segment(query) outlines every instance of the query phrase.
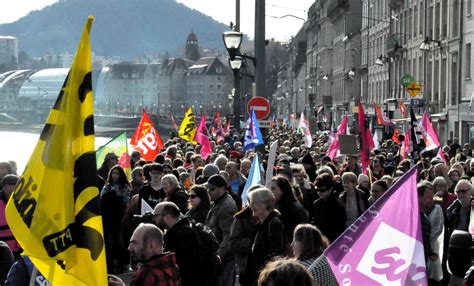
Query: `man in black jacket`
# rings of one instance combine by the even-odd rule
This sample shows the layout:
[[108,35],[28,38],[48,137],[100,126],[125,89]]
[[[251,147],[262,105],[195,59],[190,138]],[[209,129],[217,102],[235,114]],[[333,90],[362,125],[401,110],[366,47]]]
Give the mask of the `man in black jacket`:
[[154,210],[154,222],[158,227],[166,229],[164,237],[164,250],[168,252],[174,252],[176,255],[176,262],[181,272],[182,286],[193,285],[213,285],[208,279],[208,275],[205,275],[206,271],[201,261],[199,256],[202,251],[198,248],[202,247],[197,242],[198,240],[192,228],[191,222],[186,218],[182,216],[177,205],[171,202],[162,202],[157,204]]

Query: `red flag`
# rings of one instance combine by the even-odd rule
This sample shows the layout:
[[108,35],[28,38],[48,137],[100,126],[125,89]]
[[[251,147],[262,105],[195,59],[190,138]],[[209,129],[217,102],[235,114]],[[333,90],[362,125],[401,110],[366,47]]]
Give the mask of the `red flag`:
[[163,146],[163,143],[159,135],[158,131],[154,127],[152,122],[145,111],[143,111],[143,115],[135,132],[131,139],[130,143],[134,149],[140,152],[142,158],[148,161],[152,161],[159,154],[160,150]]
[[211,125],[211,133],[215,138],[217,135],[219,130],[222,129],[222,123],[220,115],[220,112],[216,112]]
[[393,125],[389,118],[384,115],[379,105],[377,105],[374,101],[373,106],[376,114],[377,120],[377,124],[380,125]]
[[361,151],[360,157],[362,168],[363,173],[366,174],[368,165],[370,164],[370,153],[375,147],[369,128],[366,125],[365,114],[361,102],[358,102],[358,128],[360,143],[360,153]]
[[403,117],[406,117],[407,115],[407,113],[406,106],[405,106],[403,101],[400,101],[399,104],[400,110],[402,114]]
[[226,125],[223,131],[225,135],[228,135],[230,131],[230,120],[227,119],[226,121]]
[[400,144],[400,142],[398,138],[399,138],[400,132],[398,128],[395,128],[392,138],[392,142],[393,141],[398,144]]

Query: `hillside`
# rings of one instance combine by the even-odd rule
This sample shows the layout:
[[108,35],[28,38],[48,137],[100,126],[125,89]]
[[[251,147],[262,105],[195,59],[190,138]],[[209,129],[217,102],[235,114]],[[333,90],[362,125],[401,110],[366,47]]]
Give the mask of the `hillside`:
[[201,13],[172,0],[60,0],[56,3],[46,7],[39,11],[34,11],[15,22],[7,24],[0,25],[0,35],[9,35],[18,37],[19,51],[23,50],[31,56],[41,56],[47,51],[57,53],[65,52],[74,53],[82,29],[88,15],[93,15],[95,20],[92,30],[92,49],[95,54],[106,56],[118,56],[129,58],[137,54],[148,53],[163,53],[167,51],[174,57],[177,50],[181,50],[185,43],[188,33],[192,30],[197,34],[200,47],[215,48],[223,51],[222,34],[228,28],[224,25]]

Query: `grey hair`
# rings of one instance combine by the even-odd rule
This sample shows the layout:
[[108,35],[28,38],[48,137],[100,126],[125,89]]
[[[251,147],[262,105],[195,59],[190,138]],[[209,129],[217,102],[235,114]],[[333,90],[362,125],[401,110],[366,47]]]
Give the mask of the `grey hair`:
[[316,173],[318,174],[316,175],[320,175],[324,173],[327,173],[333,176],[334,176],[334,173],[332,169],[328,166],[323,166],[319,168]]
[[161,180],[162,183],[166,180],[170,183],[175,187],[179,186],[179,184],[178,180],[175,175],[171,174],[167,174],[163,176]]
[[249,202],[261,204],[267,211],[270,211],[274,209],[275,202],[275,198],[273,194],[269,189],[265,187],[261,187],[256,189],[251,192],[248,193]]
[[456,185],[454,191],[455,192],[457,192],[458,189],[461,184],[467,184],[469,187],[471,195],[473,194],[473,187],[469,180],[465,179],[460,179]]

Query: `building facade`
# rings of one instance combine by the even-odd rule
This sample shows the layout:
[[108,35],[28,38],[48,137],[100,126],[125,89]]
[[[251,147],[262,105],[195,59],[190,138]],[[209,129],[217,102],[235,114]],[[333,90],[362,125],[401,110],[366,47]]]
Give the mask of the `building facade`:
[[[403,128],[408,126],[408,118],[403,118],[399,108],[400,103],[412,106],[418,117],[427,111],[442,143],[457,136],[463,142],[474,141],[474,113],[472,105],[474,89],[471,77],[472,69],[471,45],[474,39],[474,22],[472,14],[472,1],[450,0],[415,0],[411,1],[395,0],[365,0],[359,1],[337,0],[315,0],[308,10],[308,19],[289,44],[293,54],[288,60],[274,97],[280,104],[279,111],[293,113],[298,110],[295,98],[303,102],[304,110],[312,110],[318,121],[323,118],[333,122],[332,127],[337,126],[344,115],[354,116],[356,102],[360,99],[372,121],[372,126],[375,127],[374,113],[372,103],[377,103],[390,118]],[[401,82],[401,78],[410,75],[421,90],[412,96]],[[297,61],[298,48],[304,37],[307,48],[305,62]],[[296,96],[298,90],[304,90],[305,96]],[[289,71],[299,71],[302,66],[303,75]]]
[[18,42],[16,37],[8,36],[0,36],[0,65],[11,65],[12,63],[16,64],[18,61]]

